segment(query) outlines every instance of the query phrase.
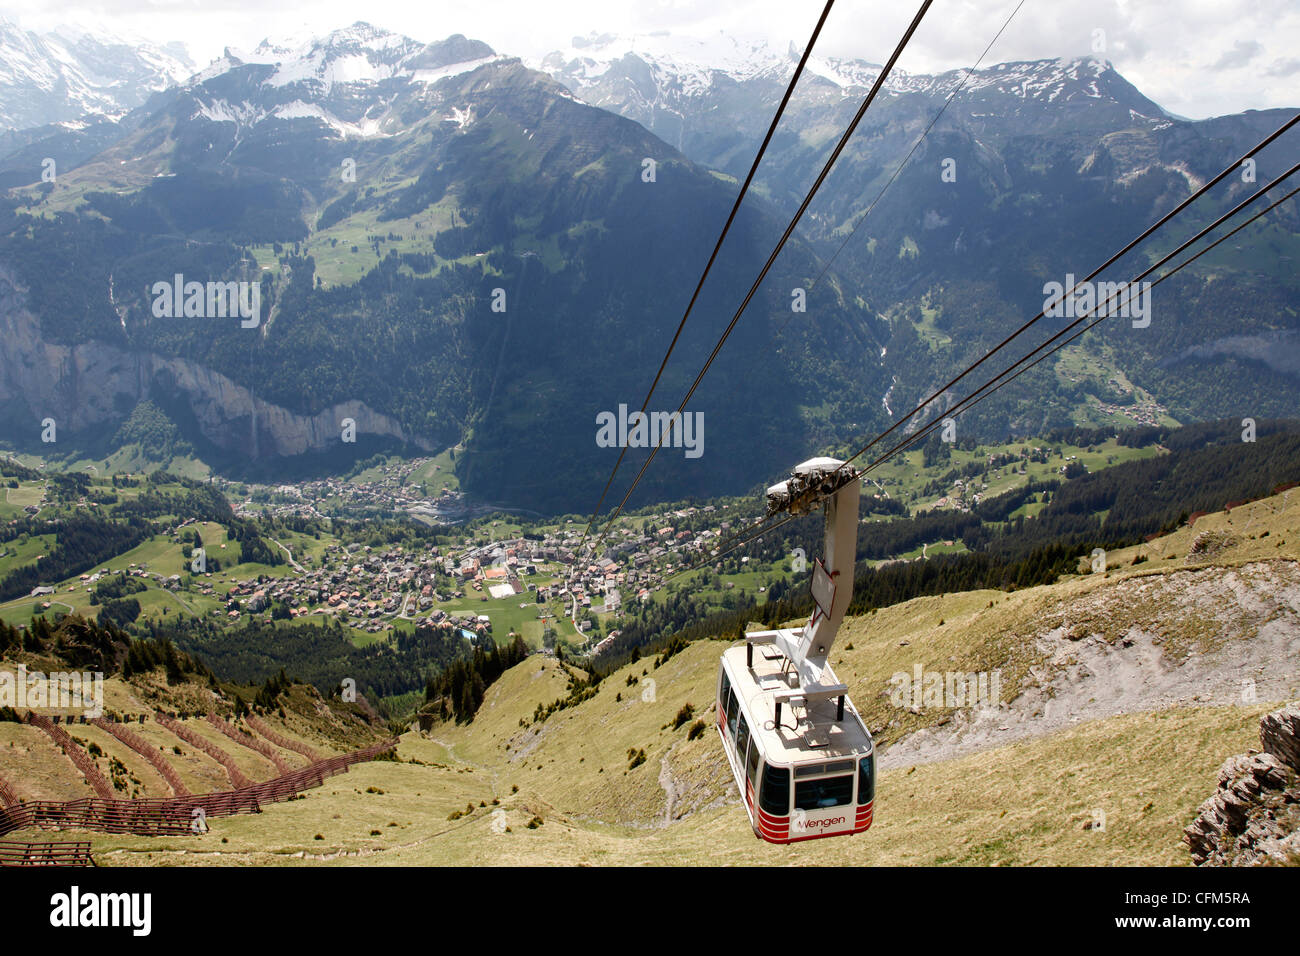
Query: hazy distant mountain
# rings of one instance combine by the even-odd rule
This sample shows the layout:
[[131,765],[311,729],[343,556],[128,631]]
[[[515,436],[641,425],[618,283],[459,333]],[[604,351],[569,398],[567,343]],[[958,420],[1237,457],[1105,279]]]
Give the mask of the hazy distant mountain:
[[[550,74],[588,102],[635,120],[698,160],[743,176],[754,153],[747,143],[760,140],[798,62],[801,50],[776,51],[762,40],[747,41],[723,34],[706,39],[661,34],[576,36],[568,48],[549,54],[530,64]],[[1086,58],[1005,63],[984,68],[963,84],[964,69],[934,75],[909,74],[896,68],[885,81],[886,97],[945,97],[961,84],[963,93],[952,115],[979,118],[995,108],[1000,121],[1030,123],[1038,135],[1082,120],[1090,126],[1135,122],[1155,126],[1169,119],[1162,109],[1139,92],[1103,60]],[[881,67],[865,60],[812,56],[787,114],[792,129],[809,129],[837,107],[856,104],[880,75]]]
[[193,64],[180,43],[159,47],[69,28],[41,35],[24,29],[0,17],[0,128],[19,129],[80,121],[88,114],[120,115],[143,104],[150,94],[182,80],[193,71]]

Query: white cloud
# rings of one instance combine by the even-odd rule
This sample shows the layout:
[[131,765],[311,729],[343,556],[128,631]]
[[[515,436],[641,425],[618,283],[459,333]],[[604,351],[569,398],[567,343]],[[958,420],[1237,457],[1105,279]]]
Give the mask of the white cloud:
[[[371,0],[362,6],[347,0],[267,4],[257,0],[45,0],[37,10],[12,5],[9,17],[41,30],[63,23],[103,26],[120,33],[135,33],[158,43],[179,38],[201,64],[219,55],[224,45],[251,48],[266,36],[320,34],[360,19],[428,42],[457,32],[486,41],[501,53],[535,57],[567,45],[571,37],[592,32],[640,33],[661,30],[700,35],[719,31],[764,37],[780,48],[806,40],[822,4],[792,4],[787,0],[560,0],[481,0],[471,3],[442,0]],[[1293,74],[1294,51],[1300,48],[1300,5],[1291,0],[1027,0],[985,62],[1091,54],[1096,31],[1104,31],[1106,57],[1147,95],[1174,113],[1193,117],[1300,104],[1300,96],[1285,78]],[[925,72],[964,67],[973,62],[1019,0],[938,0],[899,65],[903,70]],[[902,3],[841,5],[832,12],[818,49],[830,54],[884,60],[916,10],[917,0]]]

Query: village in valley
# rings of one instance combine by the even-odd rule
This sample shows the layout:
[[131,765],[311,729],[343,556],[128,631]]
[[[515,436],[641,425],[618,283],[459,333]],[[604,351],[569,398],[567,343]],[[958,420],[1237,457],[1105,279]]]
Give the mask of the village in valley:
[[[581,542],[583,525],[573,517],[549,519],[547,523],[518,520],[498,509],[472,508],[450,487],[431,497],[410,476],[429,461],[393,459],[360,480],[332,478],[268,486],[211,479],[233,503],[236,517],[258,521],[294,519],[310,522],[317,531],[269,538],[287,559],[279,565],[246,564],[221,525],[191,518],[175,523],[150,547],[145,545],[62,584],[44,582],[32,591],[31,614],[93,607],[101,598],[97,588],[119,575],[139,583],[125,589],[143,600],[146,615],[180,612],[238,623],[333,619],[352,631],[358,647],[384,639],[397,630],[456,632],[474,644],[519,636],[536,649],[551,653],[558,643],[580,653],[599,654],[619,636],[618,624],[631,602],[648,602],[663,586],[663,577],[693,562],[731,523],[709,529],[715,506],[690,507],[629,517],[609,535],[596,556]],[[405,514],[444,533],[425,546],[365,543],[330,533],[334,520],[357,512],[400,519]],[[171,601],[149,601],[146,596],[164,592]],[[680,525],[698,519],[698,532]],[[441,523],[470,517],[464,525]]]
[[[761,514],[757,496],[649,507],[623,515],[593,550],[597,532],[584,538],[585,515],[535,516],[464,497],[454,475],[454,448],[433,459],[377,456],[345,475],[266,484],[207,475],[199,480],[228,501],[236,519],[261,529],[268,550],[259,562],[220,522],[178,517],[160,525],[152,538],[69,580],[40,580],[28,596],[0,605],[5,620],[24,622],[44,613],[100,614],[106,598],[138,600],[141,620],[195,617],[235,627],[274,622],[337,622],[359,649],[404,633],[466,638],[476,647],[520,637],[537,651],[598,655],[610,648],[627,624],[680,590],[724,608],[748,598],[762,604],[770,587],[794,573],[789,563],[754,563],[746,556],[711,566],[703,557]],[[886,521],[910,513],[974,510],[985,499],[1033,480],[1062,479],[1156,450],[1124,448],[1111,439],[1089,448],[1061,442],[958,448],[931,464],[919,450],[874,474],[864,487],[864,521]],[[128,475],[110,485],[103,477],[61,499],[62,507],[93,513],[102,494],[129,501],[144,477]],[[16,480],[14,517],[36,518],[52,505],[48,480]],[[933,554],[963,550],[960,541],[944,538],[877,561],[924,560]],[[39,559],[40,538],[30,534],[0,555],[0,562]],[[1051,493],[1032,494],[1017,513],[1034,514]],[[706,569],[689,576],[679,572],[699,565]]]

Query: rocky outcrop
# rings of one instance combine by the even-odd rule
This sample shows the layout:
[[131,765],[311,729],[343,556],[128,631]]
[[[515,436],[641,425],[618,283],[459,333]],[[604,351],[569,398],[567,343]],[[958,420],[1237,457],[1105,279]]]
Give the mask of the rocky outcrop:
[[1264,751],[1276,755],[1285,765],[1300,771],[1300,704],[1293,703],[1279,711],[1265,715],[1261,721],[1261,744]]
[[1184,830],[1184,838],[1197,865],[1258,865],[1268,863],[1300,863],[1300,764],[1300,706],[1293,704],[1262,717],[1260,735],[1263,751],[1231,757],[1219,768],[1217,792],[1202,804],[1195,820]]
[[406,431],[397,420],[372,409],[360,401],[344,401],[309,416],[266,401],[228,377],[192,360],[146,352],[134,352],[101,341],[67,346],[44,341],[37,318],[26,308],[26,294],[11,276],[0,270],[0,352],[0,404],[12,409],[25,408],[30,418],[30,434],[39,435],[43,418],[54,418],[60,434],[73,434],[104,425],[116,426],[130,410],[156,388],[184,399],[204,437],[223,450],[254,458],[297,455],[324,450],[340,442],[343,418],[354,419],[357,435],[391,437],[432,451],[432,444]]

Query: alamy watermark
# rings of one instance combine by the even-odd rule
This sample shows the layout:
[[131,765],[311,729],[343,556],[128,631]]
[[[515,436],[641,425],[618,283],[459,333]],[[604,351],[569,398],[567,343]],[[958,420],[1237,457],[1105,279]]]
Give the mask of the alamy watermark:
[[136,938],[151,935],[152,894],[147,892],[84,892],[76,885],[72,885],[67,893],[55,893],[50,898],[51,911],[49,918],[50,926],[57,928],[128,928]]
[[1045,317],[1074,319],[1092,316],[1099,318],[1114,316],[1132,319],[1132,328],[1148,328],[1151,323],[1150,282],[1131,283],[1125,282],[1075,282],[1075,275],[1071,273],[1066,275],[1064,284],[1052,280],[1043,285],[1044,302],[1043,313]]
[[684,456],[689,459],[698,459],[703,453],[703,412],[686,413],[672,412],[634,412],[629,416],[627,404],[619,404],[617,413],[605,410],[596,415],[596,445],[601,448],[622,447],[637,448],[672,447],[685,449]]
[[891,678],[890,701],[895,707],[921,709],[927,707],[948,709],[967,707],[994,708],[1001,704],[1001,672],[999,668],[991,672],[927,671],[918,662],[911,673],[897,671]]
[[28,672],[26,664],[19,664],[16,674],[10,671],[0,671],[0,707],[57,710],[81,710],[86,719],[102,717],[104,700],[103,686],[104,676],[102,672],[55,672],[48,675],[38,671]]
[[151,288],[153,297],[152,314],[157,318],[216,318],[239,317],[241,328],[255,328],[260,324],[261,290],[260,283],[248,281],[185,281],[183,275],[177,272],[172,279],[155,282]]

